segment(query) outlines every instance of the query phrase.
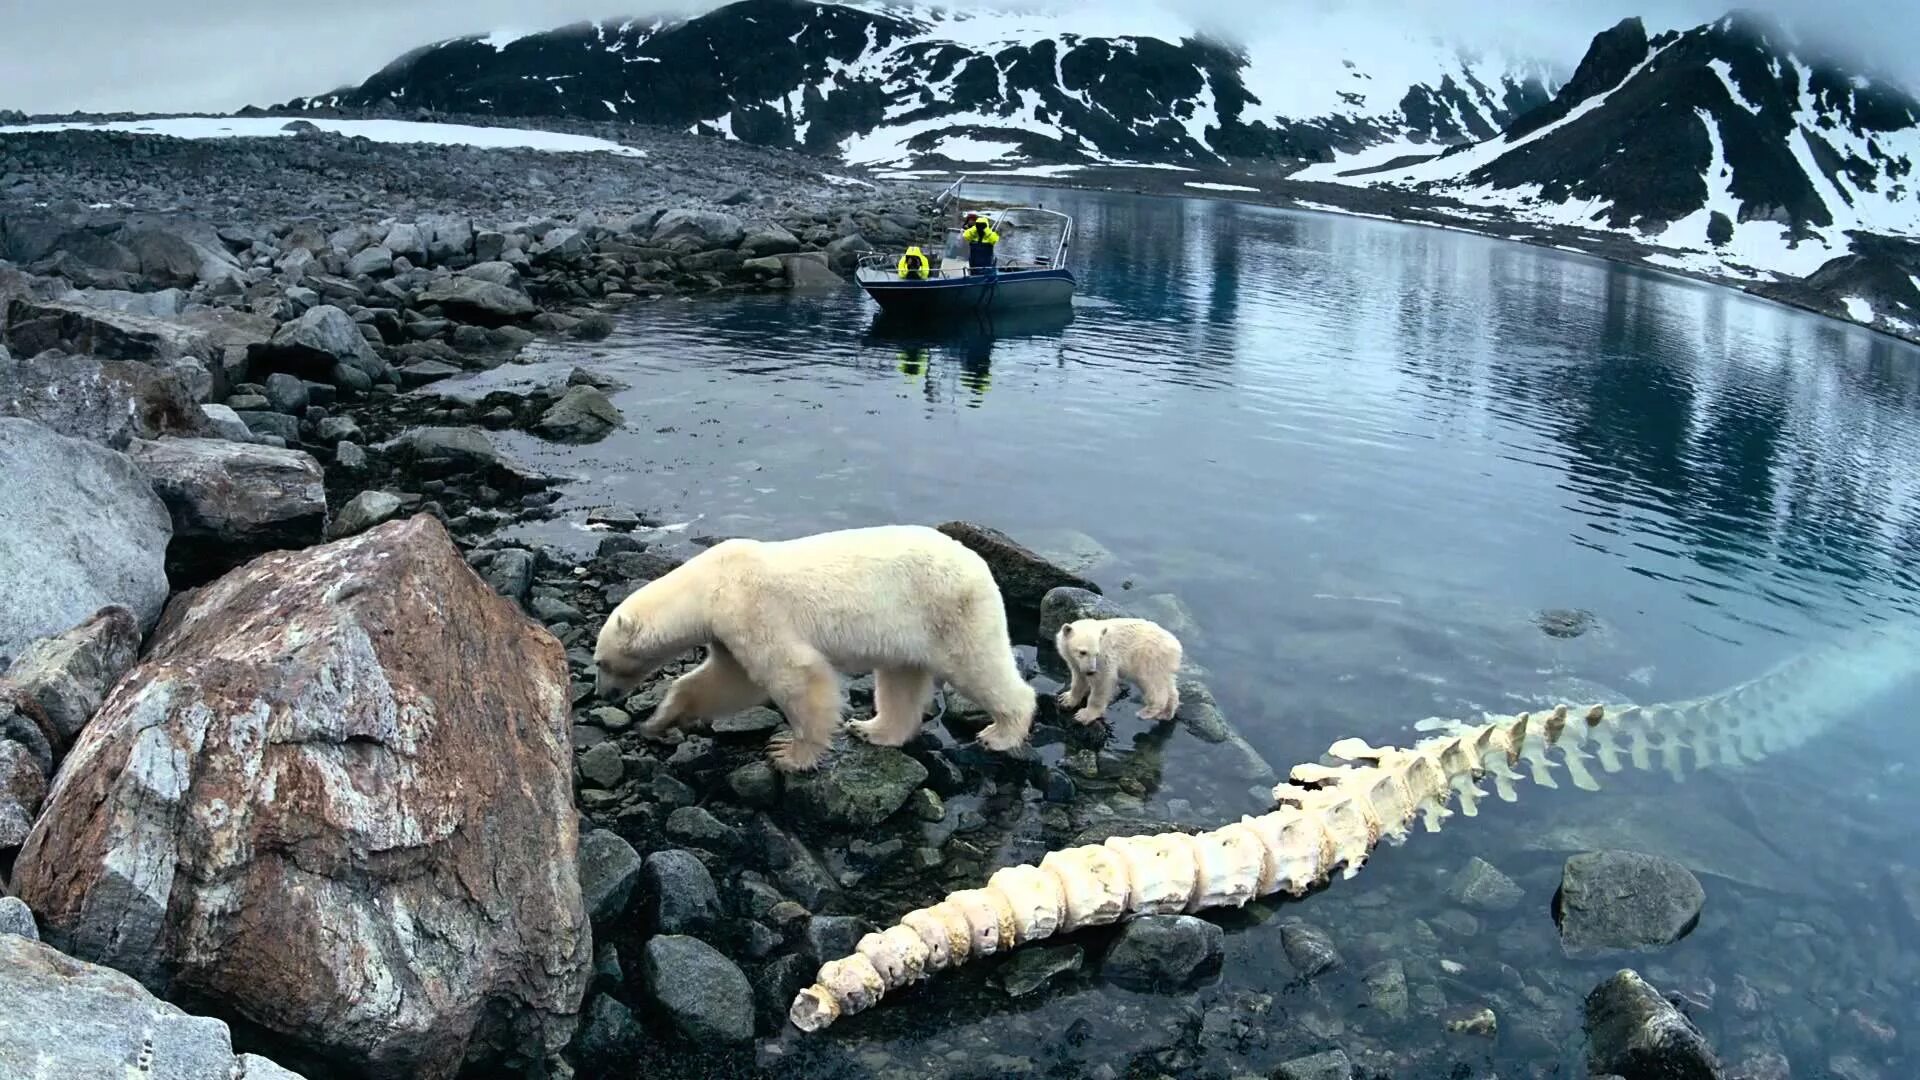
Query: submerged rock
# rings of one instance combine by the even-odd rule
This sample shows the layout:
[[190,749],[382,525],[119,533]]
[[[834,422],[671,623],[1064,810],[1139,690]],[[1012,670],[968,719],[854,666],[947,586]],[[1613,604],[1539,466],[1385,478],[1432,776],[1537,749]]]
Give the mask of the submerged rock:
[[302,451],[214,439],[168,439],[156,441],[136,440],[128,452],[170,510],[174,529],[167,557],[168,574],[177,587],[199,585],[267,551],[302,548],[321,541],[327,521],[324,475],[318,461]]
[[0,418],[0,572],[0,665],[10,664],[32,641],[67,631],[106,606],[119,604],[133,613],[143,630],[153,625],[169,592],[164,560],[173,529],[171,516],[145,477],[126,455],[86,441],[62,436],[35,422]]
[[1279,1065],[1273,1075],[1274,1080],[1348,1080],[1352,1075],[1352,1064],[1344,1052],[1338,1048],[1289,1060]]
[[1524,900],[1525,894],[1521,887],[1491,864],[1475,856],[1454,878],[1449,885],[1448,894],[1464,907],[1482,911],[1505,911],[1516,907]]
[[1662,857],[1627,851],[1605,851],[1574,856],[1565,862],[1561,884],[1553,902],[1553,916],[1559,929],[1563,950],[1570,955],[1609,955],[1621,952],[1647,952],[1666,946],[1683,938],[1697,925],[1706,894],[1699,882],[1683,865]]
[[1101,963],[1101,974],[1121,986],[1143,989],[1179,988],[1218,969],[1224,955],[1224,931],[1215,924],[1187,915],[1143,916],[1126,922]]
[[737,1044],[750,1041],[754,1034],[754,1001],[752,988],[742,971],[713,947],[696,938],[669,934],[652,938],[645,945],[644,971],[647,990],[682,1033],[697,1043]]
[[1024,997],[1037,991],[1060,976],[1080,971],[1084,960],[1084,952],[1080,946],[1071,944],[1018,950],[1001,968],[999,972],[1002,987],[1010,997]]
[[1302,977],[1312,979],[1341,965],[1342,957],[1326,932],[1316,926],[1297,917],[1288,917],[1280,922],[1281,943],[1289,962]]
[[1723,1073],[1717,1057],[1698,1028],[1635,971],[1625,968],[1590,991],[1584,1002],[1584,1029],[1588,1039],[1587,1062],[1590,1075],[1613,1074],[1628,1080],[1721,1080]]
[[152,995],[134,979],[110,968],[76,960],[27,937],[0,932],[0,1030],[0,1077],[117,1077],[135,1075],[153,1080],[222,1080],[243,1075],[248,1080],[300,1079],[298,1075],[254,1055],[235,1056],[229,1026],[218,1019],[192,1015]]
[[[423,515],[319,548],[269,554],[172,604],[139,663],[116,687],[76,744],[15,867],[14,889],[40,914],[48,941],[192,999],[214,1001],[314,1055],[375,1076],[449,1077],[465,1060],[544,1056],[567,1044],[592,969],[589,936],[575,865],[566,659],[558,642],[478,580],[436,519]],[[403,986],[435,986],[434,993],[400,993]]]

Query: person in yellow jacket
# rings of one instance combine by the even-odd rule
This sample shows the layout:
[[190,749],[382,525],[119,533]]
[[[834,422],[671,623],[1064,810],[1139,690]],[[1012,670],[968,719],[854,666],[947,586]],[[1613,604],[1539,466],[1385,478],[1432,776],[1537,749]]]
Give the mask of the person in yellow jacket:
[[988,218],[969,213],[966,218],[962,236],[968,245],[968,259],[969,273],[994,269],[994,249],[1000,238]]
[[898,263],[898,273],[902,279],[913,278],[926,279],[929,274],[929,263],[921,248],[915,245],[908,247]]

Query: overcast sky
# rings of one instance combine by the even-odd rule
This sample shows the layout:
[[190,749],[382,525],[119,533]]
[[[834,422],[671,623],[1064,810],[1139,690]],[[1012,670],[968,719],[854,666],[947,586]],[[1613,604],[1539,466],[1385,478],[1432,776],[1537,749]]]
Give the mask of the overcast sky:
[[[360,81],[400,53],[433,40],[509,27],[531,29],[591,18],[717,7],[719,3],[685,0],[675,5],[652,0],[333,0],[317,5],[254,0],[203,0],[174,4],[145,0],[7,0],[0,42],[0,107],[34,112],[99,111],[229,111],[248,104],[266,105]],[[1643,15],[1652,31],[1698,24],[1724,14],[1734,0],[1440,0],[1154,0],[1226,26],[1283,27],[1286,9],[1308,6],[1368,7],[1400,22],[1411,19],[1475,42],[1512,44],[1572,67],[1595,32],[1630,14]],[[1747,0],[1744,6],[1781,13],[1804,27],[1815,27],[1891,69],[1911,86],[1920,83],[1920,57],[1911,46],[1920,34],[1920,0]],[[1064,0],[1072,6],[1098,7],[1102,0]]]

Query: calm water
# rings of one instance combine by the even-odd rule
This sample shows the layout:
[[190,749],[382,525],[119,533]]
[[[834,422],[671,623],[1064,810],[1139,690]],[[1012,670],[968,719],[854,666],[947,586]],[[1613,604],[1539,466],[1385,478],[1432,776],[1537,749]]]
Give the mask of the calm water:
[[[601,346],[549,351],[622,378],[626,430],[587,449],[511,440],[528,460],[577,476],[562,506],[634,505],[712,535],[785,536],[857,524],[973,518],[1084,565],[1108,590],[1176,626],[1247,742],[1282,772],[1346,735],[1400,742],[1418,718],[1533,706],[1558,697],[1665,701],[1720,690],[1845,629],[1914,610],[1920,513],[1920,351],[1863,331],[1723,291],[1570,255],[1435,230],[1210,202],[1035,191],[1022,194],[1076,215],[1081,292],[1071,316],[964,328],[934,340],[888,329],[864,296],[666,301],[639,309]],[[1349,962],[1308,986],[1292,978],[1274,928],[1231,923],[1225,972],[1198,991],[1164,998],[1115,990],[1088,970],[1018,1007],[952,977],[805,1044],[791,1071],[1002,1076],[1032,1067],[1062,1075],[1261,1075],[1286,1058],[1338,1045],[1389,1075],[1426,1075],[1457,1059],[1504,1075],[1576,1075],[1579,998],[1623,962],[1710,1005],[1699,1016],[1729,1064],[1776,1052],[1801,1076],[1905,1077],[1920,1074],[1918,895],[1903,906],[1888,864],[1914,858],[1911,695],[1807,748],[1738,774],[1621,775],[1600,794],[1523,788],[1521,800],[1388,853],[1356,879],[1277,910],[1327,927]],[[1564,854],[1598,842],[1666,852],[1694,865],[1710,894],[1700,929],[1673,948],[1626,962],[1562,958],[1547,911]],[[1168,747],[1149,812],[1215,822],[1263,807],[1214,748]],[[1471,855],[1487,857],[1527,890],[1520,908],[1461,920],[1442,886]],[[1369,1008],[1364,972],[1389,959],[1405,967],[1415,1006],[1400,1022]],[[1496,1039],[1445,1034],[1444,1009],[1484,1003],[1501,1015]],[[1574,640],[1546,636],[1534,623],[1544,608],[1590,611],[1596,626]],[[527,530],[544,540],[591,545],[592,535],[552,523]],[[1029,858],[1038,849],[1016,829],[1000,850]],[[1141,727],[1124,704],[1113,711],[1123,743]]]

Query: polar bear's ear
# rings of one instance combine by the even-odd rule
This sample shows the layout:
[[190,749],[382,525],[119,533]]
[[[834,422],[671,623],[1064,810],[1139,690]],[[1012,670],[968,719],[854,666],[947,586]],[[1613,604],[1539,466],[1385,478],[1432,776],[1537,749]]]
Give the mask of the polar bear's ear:
[[1065,623],[1060,627],[1059,636],[1064,639],[1072,638],[1072,623]]

